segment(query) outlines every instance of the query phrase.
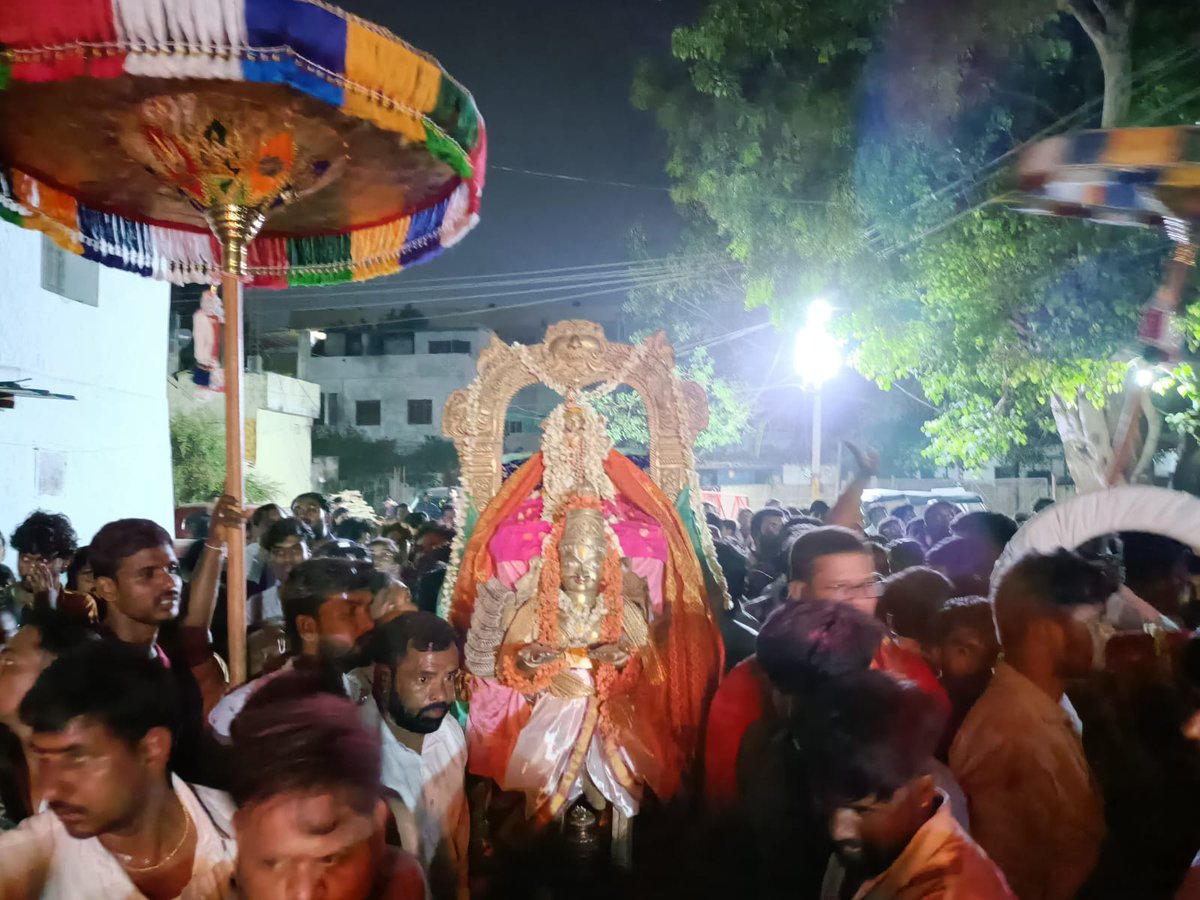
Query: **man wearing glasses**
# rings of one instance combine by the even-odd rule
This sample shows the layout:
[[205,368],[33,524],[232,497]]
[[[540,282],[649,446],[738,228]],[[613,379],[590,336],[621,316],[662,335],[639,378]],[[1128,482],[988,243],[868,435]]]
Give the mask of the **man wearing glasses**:
[[[874,558],[869,548],[853,530],[836,526],[826,526],[805,531],[793,543],[789,558],[788,599],[846,604],[873,618],[881,589],[881,580],[874,570]],[[768,712],[764,699],[770,697],[774,688],[753,655],[732,669],[721,684],[710,709],[705,749],[706,796],[711,805],[728,807],[737,801],[736,761],[745,731]],[[891,636],[885,636],[880,643],[871,667],[898,678],[913,681],[930,695],[946,716],[951,711],[948,696],[920,655],[901,647]]]

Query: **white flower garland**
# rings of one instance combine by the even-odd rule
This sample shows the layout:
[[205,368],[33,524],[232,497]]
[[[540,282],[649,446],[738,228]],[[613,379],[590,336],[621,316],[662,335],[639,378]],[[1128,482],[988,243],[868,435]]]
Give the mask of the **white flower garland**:
[[455,521],[455,536],[452,542],[450,557],[445,578],[438,598],[437,615],[448,620],[454,592],[465,548],[465,527],[470,504],[466,487],[460,484],[454,501]]

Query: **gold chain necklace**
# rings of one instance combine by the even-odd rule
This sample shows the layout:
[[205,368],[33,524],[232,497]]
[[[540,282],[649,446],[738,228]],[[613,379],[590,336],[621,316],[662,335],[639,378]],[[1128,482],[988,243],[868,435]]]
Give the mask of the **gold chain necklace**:
[[160,868],[176,856],[185,844],[191,832],[192,821],[185,808],[180,804],[185,820],[185,826],[181,838],[174,848],[165,856],[157,862],[151,865],[141,866],[133,865],[133,855],[110,851],[118,860],[125,870],[131,872],[146,872]]

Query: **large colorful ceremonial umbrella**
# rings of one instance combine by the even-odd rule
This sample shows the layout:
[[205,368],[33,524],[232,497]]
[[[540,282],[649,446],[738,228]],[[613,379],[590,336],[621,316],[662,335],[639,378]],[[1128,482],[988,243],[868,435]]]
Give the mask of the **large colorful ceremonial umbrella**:
[[[1143,356],[1150,362],[1170,361],[1179,353],[1183,339],[1175,322],[1188,273],[1196,263],[1195,228],[1200,219],[1200,127],[1161,127],[1088,130],[1045,139],[1023,152],[1019,166],[1021,194],[1013,204],[1016,209],[1035,214],[1081,218],[1103,223],[1163,228],[1177,245],[1163,284],[1144,309],[1137,335],[1143,346]],[[1125,467],[1136,435],[1134,410],[1140,405],[1140,396],[1130,392],[1116,441],[1110,484]]]
[[[388,275],[434,256],[463,237],[478,219],[486,152],[484,124],[469,93],[428,57],[381,28],[318,0],[4,0],[0,5],[0,217],[47,234],[58,246],[106,265],[179,283],[221,280],[225,308],[224,343],[228,492],[243,501],[242,283],[267,288],[338,283]],[[233,683],[245,680],[245,540],[233,540],[228,563],[230,665]]]

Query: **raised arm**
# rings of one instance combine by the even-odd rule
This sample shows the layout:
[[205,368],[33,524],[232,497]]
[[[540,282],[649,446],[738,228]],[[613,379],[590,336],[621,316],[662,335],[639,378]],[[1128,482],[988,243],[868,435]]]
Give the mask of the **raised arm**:
[[863,450],[851,442],[846,442],[845,446],[855,458],[857,471],[855,477],[847,486],[827,515],[826,524],[837,525],[862,531],[861,501],[863,492],[877,474],[879,467],[879,457],[877,453]]
[[188,611],[181,624],[186,627],[201,628],[208,632],[211,628],[219,587],[222,564],[230,534],[240,533],[236,528],[244,518],[244,512],[231,495],[223,495],[213,509],[210,531],[190,585]]

